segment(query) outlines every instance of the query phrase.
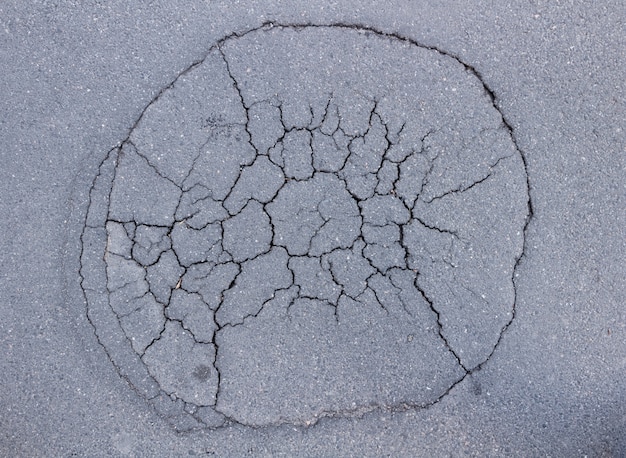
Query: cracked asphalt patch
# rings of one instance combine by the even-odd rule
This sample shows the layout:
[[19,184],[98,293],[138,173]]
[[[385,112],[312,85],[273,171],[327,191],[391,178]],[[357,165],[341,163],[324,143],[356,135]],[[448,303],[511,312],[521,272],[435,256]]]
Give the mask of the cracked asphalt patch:
[[488,87],[473,68],[446,52],[361,26],[266,26],[222,39],[199,61],[184,71],[146,107],[128,137],[106,155],[93,182],[82,241],[81,274],[88,316],[98,339],[121,376],[178,430],[238,424],[259,427],[282,424],[311,425],[320,418],[356,416],[375,409],[401,410],[430,407],[490,358],[515,315],[515,270],[523,254],[525,229],[531,216],[525,160]]

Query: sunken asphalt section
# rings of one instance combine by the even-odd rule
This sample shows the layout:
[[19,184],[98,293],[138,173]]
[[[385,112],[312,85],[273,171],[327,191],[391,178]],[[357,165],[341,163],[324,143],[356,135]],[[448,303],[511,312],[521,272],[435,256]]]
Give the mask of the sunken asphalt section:
[[[494,96],[474,69],[442,51],[369,28],[345,25],[303,26],[271,24],[225,38],[163,90],[142,113],[128,138],[106,156],[93,183],[82,241],[81,273],[89,320],[119,373],[179,429],[222,426],[233,422],[258,427],[287,423],[311,425],[320,417],[361,415],[371,409],[400,410],[430,407],[489,359],[515,315],[515,270],[522,257],[524,231],[532,217],[525,160],[514,139],[512,129],[496,108]],[[270,64],[291,54],[308,54],[307,60],[278,75]],[[381,83],[374,78],[381,68],[389,69]]]
[[348,2],[339,6],[311,0],[275,3],[153,2],[139,5],[128,2],[5,2],[0,8],[3,101],[0,105],[1,280],[0,361],[0,456],[624,456],[626,423],[624,281],[625,174],[623,6],[609,1],[585,6],[526,2],[513,5],[439,2]]

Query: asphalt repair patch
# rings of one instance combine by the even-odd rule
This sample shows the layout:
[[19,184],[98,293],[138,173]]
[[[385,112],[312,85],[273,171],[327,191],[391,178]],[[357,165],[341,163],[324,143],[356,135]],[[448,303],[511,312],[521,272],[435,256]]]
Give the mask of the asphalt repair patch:
[[377,409],[402,410],[430,407],[490,358],[515,314],[515,270],[523,254],[525,230],[531,215],[525,160],[488,87],[474,68],[444,51],[365,27],[338,24],[321,26],[267,24],[257,29],[223,38],[202,59],[185,70],[145,108],[127,138],[105,156],[92,185],[82,241],[81,275],[88,316],[97,338],[120,375],[178,430],[215,428],[234,423],[257,427],[283,424],[312,425],[321,417],[351,417]]

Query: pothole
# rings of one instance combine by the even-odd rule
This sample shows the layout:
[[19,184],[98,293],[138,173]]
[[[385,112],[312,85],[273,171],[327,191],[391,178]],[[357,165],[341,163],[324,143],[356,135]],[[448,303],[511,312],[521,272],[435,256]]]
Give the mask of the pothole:
[[448,54],[398,37],[355,26],[267,26],[220,40],[201,62],[187,69],[148,106],[126,140],[106,156],[93,183],[82,242],[81,269],[89,319],[113,364],[130,385],[177,428],[217,427],[233,422],[259,427],[280,424],[311,425],[324,416],[352,416],[378,408],[395,409],[425,407],[438,401],[458,382],[488,359],[512,318],[515,300],[513,273],[522,254],[524,231],[530,212],[524,160],[489,92],[474,70]]

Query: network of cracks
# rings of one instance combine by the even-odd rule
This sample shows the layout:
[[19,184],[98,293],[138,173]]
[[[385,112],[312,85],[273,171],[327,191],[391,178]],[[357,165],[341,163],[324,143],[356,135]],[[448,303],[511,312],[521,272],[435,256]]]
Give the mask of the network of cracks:
[[121,376],[179,430],[240,424],[258,427],[283,424],[310,425],[324,417],[348,417],[379,409],[402,410],[432,406],[491,357],[515,314],[515,273],[524,252],[524,233],[532,215],[525,161],[491,91],[472,67],[440,50],[366,27],[338,24],[324,26],[269,24],[219,40],[203,59],[185,70],[147,106],[125,140],[105,156],[93,181],[82,239],[81,275],[88,316],[98,339]]

